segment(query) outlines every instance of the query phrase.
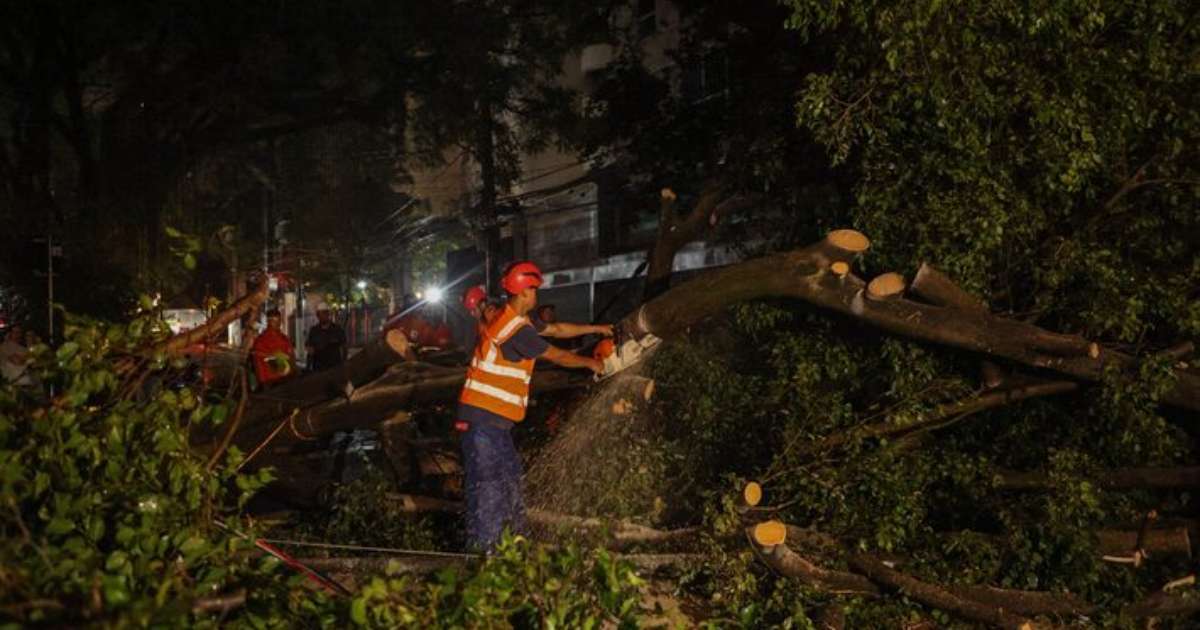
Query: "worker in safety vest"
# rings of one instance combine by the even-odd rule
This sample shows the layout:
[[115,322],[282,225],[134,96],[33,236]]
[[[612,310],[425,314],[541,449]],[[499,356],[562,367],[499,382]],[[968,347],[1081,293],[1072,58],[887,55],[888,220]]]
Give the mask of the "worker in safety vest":
[[470,545],[485,550],[493,549],[506,525],[517,531],[524,530],[524,509],[521,493],[521,462],[511,436],[513,426],[524,419],[535,360],[541,358],[567,368],[586,368],[598,373],[603,372],[603,363],[595,358],[573,354],[550,345],[540,335],[565,338],[589,334],[612,335],[611,325],[588,325],[559,322],[548,325],[527,316],[537,306],[537,289],[542,283],[542,276],[536,265],[528,261],[511,264],[501,278],[501,285],[510,298],[489,321],[485,321],[466,376],[458,407],[458,420],[468,426],[462,440],[467,504],[467,536]]

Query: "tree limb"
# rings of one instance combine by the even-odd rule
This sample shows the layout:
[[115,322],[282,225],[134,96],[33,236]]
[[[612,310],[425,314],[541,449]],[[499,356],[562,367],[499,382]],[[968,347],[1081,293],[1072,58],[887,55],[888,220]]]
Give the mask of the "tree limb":
[[176,354],[189,346],[205,340],[217,334],[231,323],[240,318],[252,309],[256,309],[266,301],[268,294],[268,283],[265,276],[255,291],[244,296],[229,307],[208,320],[205,324],[174,336],[155,346],[154,351],[160,351],[170,354]]
[[[643,305],[620,322],[621,330],[636,337],[650,333],[663,338],[671,336],[735,303],[768,297],[796,298],[851,317],[897,335],[1002,358],[1086,381],[1098,381],[1108,365],[1131,370],[1140,360],[1109,349],[1097,353],[1098,347],[1081,337],[1050,332],[1034,325],[986,313],[922,304],[904,298],[885,301],[866,300],[863,282],[852,274],[840,276],[830,271],[832,262],[851,262],[860,251],[849,251],[828,239],[800,250],[767,256],[705,272]],[[1162,397],[1164,403],[1200,412],[1200,375],[1176,369],[1176,385]]]
[[865,554],[853,554],[849,559],[850,566],[874,581],[900,591],[909,597],[922,603],[958,614],[964,618],[989,624],[996,627],[1026,630],[1035,627],[1032,621],[1011,612],[1012,608],[1008,608],[982,603],[951,592],[941,587],[919,580],[888,567],[884,563]]

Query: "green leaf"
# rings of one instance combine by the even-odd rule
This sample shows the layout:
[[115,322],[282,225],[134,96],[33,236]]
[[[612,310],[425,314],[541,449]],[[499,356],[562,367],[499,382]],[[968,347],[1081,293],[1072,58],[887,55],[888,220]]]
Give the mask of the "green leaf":
[[356,624],[362,626],[366,626],[368,621],[367,614],[367,603],[365,599],[360,597],[355,599],[351,606],[351,620]]
[[68,533],[74,529],[74,523],[67,519],[60,517],[56,517],[51,519],[47,526],[47,532],[49,535],[56,536]]
[[119,607],[128,603],[130,599],[124,576],[106,576],[102,579],[104,598],[105,602],[110,606],[115,607]]

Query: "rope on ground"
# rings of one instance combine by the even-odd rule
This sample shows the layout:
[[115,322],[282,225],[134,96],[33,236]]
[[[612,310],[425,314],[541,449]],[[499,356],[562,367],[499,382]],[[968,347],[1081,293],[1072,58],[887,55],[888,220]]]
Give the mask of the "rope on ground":
[[[288,424],[293,436],[297,439],[303,441],[315,441],[317,437],[304,434],[297,429],[294,422],[299,410],[298,409],[289,417]],[[311,420],[311,409],[305,413],[305,422],[310,430],[312,429]]]
[[237,468],[238,473],[267,446],[286,425],[290,424],[291,420],[299,413],[298,407],[272,431],[263,442],[253,449]]
[[482,557],[482,554],[476,554],[452,552],[428,551],[407,549],[325,543],[278,539],[261,539],[265,542],[278,545],[319,548],[392,554],[397,555],[411,555],[437,557],[449,557],[469,559]]

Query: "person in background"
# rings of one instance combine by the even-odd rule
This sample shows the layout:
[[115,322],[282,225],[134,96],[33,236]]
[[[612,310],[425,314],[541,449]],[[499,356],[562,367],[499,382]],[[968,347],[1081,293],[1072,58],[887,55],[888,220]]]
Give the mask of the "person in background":
[[25,339],[25,331],[21,325],[14,323],[7,329],[3,342],[0,346],[0,371],[5,381],[21,387],[33,386],[34,382],[27,370],[26,362],[28,357],[28,348],[24,345]]
[[476,321],[479,332],[483,331],[498,311],[496,304],[489,300],[484,285],[476,285],[467,289],[462,296],[462,305],[471,317]]
[[281,330],[282,318],[279,309],[272,309],[267,312],[267,327],[254,341],[251,352],[256,377],[261,388],[270,387],[292,374],[295,363],[294,350],[289,338]]
[[316,312],[318,323],[309,330],[306,342],[306,348],[309,358],[309,366],[312,371],[322,371],[342,364],[346,357],[346,336],[344,330],[332,320],[331,310],[326,306],[322,305],[317,308]]

